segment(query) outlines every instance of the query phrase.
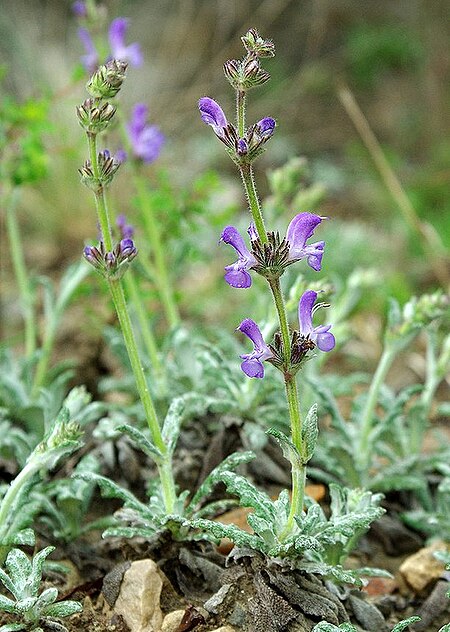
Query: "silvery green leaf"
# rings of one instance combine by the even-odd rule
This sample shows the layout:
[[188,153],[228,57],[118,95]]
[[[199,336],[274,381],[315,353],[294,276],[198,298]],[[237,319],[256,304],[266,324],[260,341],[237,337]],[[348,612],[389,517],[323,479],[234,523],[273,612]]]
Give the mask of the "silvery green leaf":
[[28,558],[22,550],[18,549],[14,549],[9,552],[5,562],[5,565],[9,574],[13,578],[14,586],[14,590],[11,591],[18,600],[28,596],[29,579],[32,572],[32,566]]
[[392,574],[385,570],[377,568],[367,567],[363,567],[356,569],[357,574],[362,577],[375,577],[392,578]]
[[[450,632],[450,623],[449,623],[440,628],[438,632]],[[450,592],[446,595],[450,597]],[[395,632],[394,629],[393,632]]]
[[25,630],[25,625],[17,623],[13,623],[15,624],[8,624],[0,627],[0,632],[15,632]]
[[162,432],[162,437],[170,455],[174,452],[179,435],[182,422],[187,415],[198,415],[203,414],[208,407],[211,400],[203,395],[195,393],[188,393],[174,399],[171,403],[163,423]]
[[288,437],[282,432],[274,428],[269,428],[266,432],[266,434],[273,436],[277,441],[282,449],[283,455],[292,465],[294,468],[299,469],[302,465],[302,460],[301,456],[296,447]]
[[311,407],[303,422],[301,431],[303,451],[303,460],[306,464],[311,458],[315,450],[318,436],[318,422],[317,405],[315,402]]
[[267,545],[273,546],[276,538],[273,525],[267,520],[251,512],[247,517],[247,522],[256,534],[262,538]]
[[264,545],[263,541],[256,536],[245,531],[232,524],[223,524],[218,522],[201,519],[195,519],[190,522],[189,526],[194,529],[200,529],[203,534],[211,535],[215,540],[219,540],[222,538],[228,538],[238,547],[248,548],[262,552],[266,552],[268,548]]
[[209,503],[200,509],[195,512],[195,518],[213,518],[222,514],[232,509],[234,509],[239,506],[235,499],[223,499]]
[[[312,632],[342,632],[342,628],[330,623],[326,622],[327,621],[323,621],[317,624],[316,624],[312,630]],[[352,628],[348,631],[351,632],[356,632],[355,628],[352,625]]]
[[107,538],[110,537],[116,537],[131,538],[136,537],[149,538],[155,534],[157,530],[157,526],[153,527],[149,525],[146,527],[111,527],[105,530],[101,537]]
[[13,581],[9,575],[2,569],[0,567],[0,580],[8,591],[12,593],[16,598],[17,599],[21,597],[18,597],[15,591],[15,585]]
[[117,427],[116,430],[130,436],[144,453],[157,463],[160,463],[163,455],[161,453],[142,432],[136,428],[127,424],[124,424]]
[[244,477],[233,472],[223,472],[221,479],[225,485],[228,492],[235,494],[239,497],[241,506],[252,507],[257,515],[270,520],[275,520],[275,511],[273,502],[265,492],[259,490]]
[[79,478],[83,480],[90,481],[97,483],[99,486],[103,497],[110,498],[117,498],[123,501],[126,507],[129,507],[135,510],[139,513],[150,518],[148,507],[143,503],[141,502],[130,492],[109,479],[95,473],[86,472],[74,475],[75,478]]
[[55,602],[58,596],[58,591],[56,587],[49,587],[42,592],[38,597],[34,607],[36,611],[40,613],[49,606]]
[[47,557],[55,550],[55,546],[49,546],[44,549],[40,551],[33,557],[32,561],[31,582],[30,586],[32,595],[35,596],[38,592],[42,577],[42,571],[43,565]]
[[[407,627],[413,623],[421,620],[422,619],[418,616],[413,616],[396,624],[392,630],[392,632],[401,632],[407,628]],[[441,629],[444,630],[444,628]]]
[[245,452],[237,452],[230,455],[223,460],[217,467],[213,469],[200,486],[186,509],[186,515],[192,515],[197,507],[211,492],[216,484],[221,481],[223,472],[234,470],[240,465],[248,462],[254,459],[255,457],[254,453],[247,451]]
[[35,536],[34,531],[30,528],[26,528],[14,534],[7,544],[15,545],[24,546],[34,546],[35,542]]
[[324,548],[320,542],[316,537],[303,535],[293,536],[293,541],[294,547],[297,552],[310,550],[315,551],[320,551]]
[[[27,597],[23,598],[17,602],[16,607],[19,614],[23,614],[27,613],[29,617],[35,614],[34,608],[37,601],[36,595],[31,597]],[[36,615],[35,619],[39,618]]]
[[5,612],[12,613],[16,612],[16,603],[12,600],[3,595],[0,595],[0,610]]
[[62,601],[51,605],[46,608],[45,612],[45,616],[54,617],[63,617],[70,616],[83,610],[82,604],[78,602],[70,600]]

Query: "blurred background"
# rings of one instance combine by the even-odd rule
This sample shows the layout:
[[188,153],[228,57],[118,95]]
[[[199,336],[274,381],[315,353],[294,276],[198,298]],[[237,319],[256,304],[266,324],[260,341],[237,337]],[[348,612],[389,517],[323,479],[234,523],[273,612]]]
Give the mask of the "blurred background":
[[[130,68],[120,99],[126,112],[139,100],[149,104],[151,121],[161,128],[167,141],[160,159],[148,168],[148,179],[157,183],[161,173],[186,195],[173,217],[181,219],[184,234],[192,229],[192,265],[179,278],[180,301],[190,302],[185,290],[206,275],[200,252],[203,248],[211,260],[211,276],[220,280],[222,266],[230,261],[230,252],[217,251],[217,240],[224,223],[232,221],[244,228],[247,221],[244,199],[236,169],[211,131],[199,119],[197,99],[205,94],[217,100],[231,119],[235,108],[233,94],[221,71],[224,60],[244,55],[240,38],[251,26],[276,43],[276,58],[263,60],[273,79],[248,95],[248,122],[272,115],[277,121],[276,133],[255,168],[262,198],[273,195],[269,186],[270,172],[295,156],[306,160],[301,182],[315,207],[295,208],[278,223],[281,231],[295,211],[313,210],[331,218],[319,236],[329,242],[324,273],[348,276],[356,267],[376,269],[383,295],[390,293],[404,301],[412,293],[435,287],[449,280],[444,251],[450,244],[450,140],[448,134],[450,118],[449,6],[445,0],[382,0],[363,2],[356,0],[137,0],[104,2],[103,33],[115,16],[130,18],[127,42],[140,42],[145,60],[141,68]],[[44,98],[49,100],[49,125],[41,133],[47,154],[44,177],[25,189],[19,208],[29,264],[36,272],[54,274],[79,257],[83,244],[96,234],[91,193],[80,185],[77,169],[87,159],[83,135],[75,117],[75,106],[86,98],[79,56],[84,52],[77,35],[78,24],[68,0],[3,0],[0,15],[0,48],[3,95],[21,102]],[[114,182],[112,193],[121,212],[128,212],[130,194],[125,173]],[[9,280],[8,249],[2,236],[2,275]],[[170,204],[166,202],[161,211],[170,224]],[[201,209],[191,210],[200,196]]]

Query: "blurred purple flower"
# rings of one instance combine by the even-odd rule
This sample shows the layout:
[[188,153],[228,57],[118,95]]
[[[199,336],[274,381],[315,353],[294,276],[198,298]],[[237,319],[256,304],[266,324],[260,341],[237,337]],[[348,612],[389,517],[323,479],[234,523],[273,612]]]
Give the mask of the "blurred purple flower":
[[288,226],[286,238],[290,245],[289,256],[289,260],[299,260],[306,257],[310,267],[317,271],[321,270],[321,264],[325,242],[321,241],[306,245],[306,241],[313,235],[315,229],[321,222],[324,218],[307,212],[303,212],[295,216]]
[[87,55],[83,55],[81,58],[82,63],[88,73],[92,74],[97,70],[99,63],[98,54],[93,41],[87,29],[83,27],[79,27],[78,32],[78,36],[85,49]]
[[237,329],[243,333],[252,341],[254,348],[250,354],[244,354],[239,357],[244,360],[241,364],[241,369],[248,377],[259,378],[264,378],[264,368],[262,361],[272,357],[272,353],[264,340],[261,332],[257,324],[252,319],[244,319]]
[[133,225],[127,224],[127,220],[125,214],[119,214],[116,219],[116,225],[119,230],[120,234],[122,240],[126,239],[131,240],[133,237],[135,231]]
[[[253,266],[256,264],[256,260],[247,247],[243,238],[237,229],[232,226],[228,226],[223,230],[220,241],[230,245],[238,252],[238,259],[235,263],[225,267],[226,274],[224,278],[229,285],[236,288],[249,288],[252,284],[252,279],[248,271]],[[251,228],[250,226],[249,233]]]
[[134,155],[145,163],[150,163],[157,159],[165,142],[165,137],[157,126],[147,124],[148,107],[144,104],[140,103],[134,106],[131,119],[127,125],[127,131]]
[[274,131],[276,124],[275,120],[271,117],[265,117],[259,121],[256,125],[256,130],[262,138],[267,139],[271,137]]
[[202,120],[207,124],[211,126],[218,137],[223,137],[223,128],[226,128],[228,124],[227,120],[223,111],[219,104],[210,97],[204,97],[199,100],[198,105],[201,115]]
[[127,46],[125,43],[125,38],[128,27],[129,19],[119,17],[113,20],[110,25],[108,34],[111,51],[113,59],[129,62],[131,65],[136,67],[142,65],[143,59],[139,43],[133,43]]
[[87,17],[87,10],[86,3],[82,0],[76,0],[76,1],[72,3],[72,11],[75,16],[80,18],[84,18]]
[[334,348],[335,344],[335,339],[333,334],[329,332],[332,325],[322,325],[315,327],[312,326],[312,318],[316,310],[323,306],[323,304],[314,305],[317,298],[317,292],[310,290],[305,291],[300,299],[298,307],[298,314],[300,329],[300,333],[303,337],[308,338],[314,342],[321,351],[328,352]]

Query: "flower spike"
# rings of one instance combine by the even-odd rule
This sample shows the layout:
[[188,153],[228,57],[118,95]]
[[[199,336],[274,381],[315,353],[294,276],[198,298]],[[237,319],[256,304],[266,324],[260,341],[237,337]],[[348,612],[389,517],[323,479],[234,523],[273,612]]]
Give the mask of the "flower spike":
[[244,360],[241,364],[241,369],[248,377],[257,378],[264,378],[264,368],[262,361],[272,357],[272,353],[264,340],[261,332],[257,324],[252,319],[244,319],[237,329],[245,335],[252,341],[254,348],[250,354],[244,354],[239,357]]

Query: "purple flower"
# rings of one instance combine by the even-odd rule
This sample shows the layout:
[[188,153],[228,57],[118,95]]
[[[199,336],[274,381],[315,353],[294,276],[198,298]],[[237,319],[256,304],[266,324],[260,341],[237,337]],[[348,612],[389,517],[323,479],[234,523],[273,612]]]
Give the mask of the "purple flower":
[[306,245],[306,241],[313,235],[315,229],[321,222],[324,218],[307,212],[296,215],[290,223],[287,230],[286,239],[290,244],[289,257],[290,260],[298,260],[306,257],[309,266],[318,272],[321,268],[321,264],[325,242],[321,241]]
[[252,280],[248,270],[256,264],[256,260],[247,247],[242,236],[236,228],[232,226],[227,226],[223,231],[221,237],[221,241],[230,245],[238,252],[238,260],[233,264],[225,267],[226,274],[224,278],[229,285],[236,288],[247,288],[251,286]]
[[300,298],[298,309],[298,315],[301,335],[313,341],[321,351],[328,352],[334,348],[335,344],[335,339],[333,334],[329,332],[331,325],[322,325],[315,327],[312,326],[312,318],[315,311],[323,305],[319,304],[314,307],[314,304],[317,298],[317,292],[308,289]]
[[116,224],[119,230],[120,235],[122,240],[126,239],[131,240],[133,236],[135,231],[133,226],[128,224],[126,218],[124,214],[119,214],[116,219]]
[[256,130],[262,138],[267,139],[271,137],[274,131],[276,123],[274,119],[270,117],[265,117],[259,121],[256,125]]
[[129,62],[131,65],[136,67],[142,65],[142,55],[140,47],[138,43],[133,43],[127,46],[126,47],[125,40],[126,32],[128,28],[128,19],[119,17],[113,20],[109,28],[108,34],[111,51],[113,59]]
[[257,324],[252,319],[244,319],[237,329],[246,335],[252,342],[254,346],[252,353],[248,354],[244,354],[239,357],[244,360],[241,364],[241,368],[248,377],[260,378],[264,378],[264,367],[262,362],[273,355],[263,338],[260,330]]
[[95,72],[98,66],[99,62],[98,58],[98,54],[92,39],[87,29],[81,26],[78,30],[78,36],[85,49],[86,55],[81,56],[81,61],[87,72],[91,73]]
[[82,0],[77,0],[72,3],[72,11],[75,16],[80,18],[84,18],[87,17],[87,12],[86,3]]
[[223,137],[223,129],[227,127],[228,123],[224,113],[219,104],[211,98],[208,97],[204,97],[199,100],[198,105],[201,115],[202,120],[207,124],[211,126],[218,137]]
[[134,155],[145,163],[150,163],[157,159],[165,140],[164,136],[157,126],[147,124],[148,107],[144,104],[140,103],[134,106],[131,119],[127,125],[128,134],[132,147]]

